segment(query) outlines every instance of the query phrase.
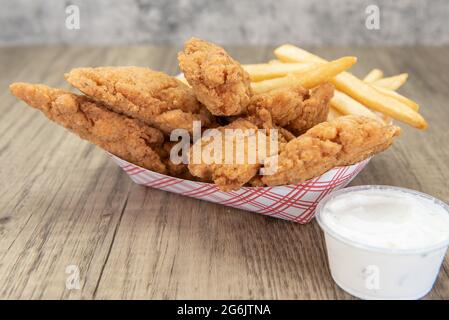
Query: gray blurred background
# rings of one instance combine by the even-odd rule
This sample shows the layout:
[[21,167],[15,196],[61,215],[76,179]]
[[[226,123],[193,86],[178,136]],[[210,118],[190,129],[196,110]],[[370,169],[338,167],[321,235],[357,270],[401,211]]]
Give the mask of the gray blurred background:
[[[316,1],[296,0],[246,0],[238,1],[174,0],[170,1],[156,0],[16,0],[0,0],[0,45],[57,44],[97,45],[138,44],[179,44],[191,36],[197,36],[226,45],[252,44],[257,45],[275,45],[287,42],[309,45],[374,45],[440,45],[449,44],[449,0],[320,0]],[[66,28],[66,7],[72,4],[77,5],[80,11],[80,29],[70,30]],[[380,29],[369,30],[365,24],[368,15],[365,8],[370,5],[377,5],[380,11]]]

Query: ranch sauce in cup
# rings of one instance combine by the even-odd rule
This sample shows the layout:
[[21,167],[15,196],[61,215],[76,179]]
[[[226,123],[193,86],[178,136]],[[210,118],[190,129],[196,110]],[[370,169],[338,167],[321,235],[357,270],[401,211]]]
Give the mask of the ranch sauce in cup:
[[428,195],[407,189],[385,186],[363,186],[348,188],[332,193],[321,201],[317,209],[317,220],[324,232],[332,277],[341,288],[355,296],[366,299],[417,299],[428,293],[432,288],[447,250],[449,242],[449,207],[444,203]]

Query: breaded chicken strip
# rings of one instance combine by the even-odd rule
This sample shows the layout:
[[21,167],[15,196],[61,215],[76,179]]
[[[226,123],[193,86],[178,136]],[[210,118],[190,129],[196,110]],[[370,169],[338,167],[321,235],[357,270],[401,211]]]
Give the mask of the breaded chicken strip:
[[[166,166],[168,173],[168,175],[182,179],[191,180],[196,180],[195,178],[189,171],[186,163],[182,162],[176,165],[171,159],[171,154],[172,148],[178,143],[174,142],[168,141],[163,144],[162,148],[159,148],[156,150],[160,157],[162,161]],[[185,160],[188,162],[188,159]]]
[[[393,125],[388,125],[373,119],[360,116],[344,116],[329,122],[324,122],[315,126],[302,135],[288,142],[278,158],[277,171],[272,175],[267,175],[262,178],[263,183],[271,186],[297,183],[317,176],[322,174],[335,166],[350,165],[369,157],[388,148],[393,142],[393,137],[399,135],[401,129]],[[270,162],[271,158],[267,158],[266,164]]]
[[[193,175],[205,180],[212,181],[217,184],[220,189],[224,191],[236,190],[249,181],[257,174],[263,160],[270,152],[269,147],[265,153],[254,155],[256,161],[249,161],[249,150],[255,150],[248,147],[249,137],[254,136],[257,132],[258,128],[252,123],[244,119],[238,119],[226,126],[218,128],[222,134],[222,150],[218,164],[212,157],[210,165],[205,163],[203,158],[200,159],[200,163],[195,163],[194,157],[195,145],[190,149],[190,162],[188,166],[189,170]],[[231,143],[230,144],[234,151],[231,161],[226,162],[225,153],[225,135],[226,129],[241,129],[242,135],[229,135]],[[214,140],[203,137],[202,139],[196,142],[196,144],[201,144],[203,150]],[[241,142],[243,147],[242,150],[236,146]],[[236,160],[240,157],[244,160],[240,163]],[[257,140],[257,147],[260,142]]]
[[321,122],[326,121],[329,110],[329,102],[333,95],[334,87],[329,83],[325,83],[309,91],[300,85],[290,86],[272,90],[265,93],[257,94],[252,97],[247,111],[251,115],[255,114],[258,110],[265,109],[270,112],[274,126],[285,127],[290,131],[297,136],[303,133],[315,125]]
[[224,116],[238,115],[244,113],[249,102],[251,94],[250,85],[250,79],[248,73],[243,69],[239,63],[230,57],[224,49],[206,41],[192,37],[185,45],[184,51],[179,53],[178,57],[180,68],[188,82],[192,87],[199,101],[205,105],[213,115]]
[[248,114],[255,114],[260,109],[266,109],[271,113],[272,119],[274,124],[284,128],[295,119],[301,116],[304,107],[303,103],[304,99],[308,97],[309,90],[306,89],[299,85],[294,86],[284,87],[272,90],[264,93],[256,94],[252,96],[248,108]]
[[248,182],[245,186],[252,187],[262,187],[266,186],[262,180],[262,177],[264,177],[260,175],[256,175],[249,181]]
[[271,113],[267,109],[263,108],[256,108],[246,117],[241,119],[247,120],[255,125],[260,129],[266,130],[266,135],[270,137],[273,132],[272,129],[276,130],[278,142],[278,149],[282,150],[286,143],[296,137],[291,132],[284,128],[278,126],[273,123],[274,122]]
[[160,114],[154,117],[153,120],[154,126],[158,128],[166,134],[170,134],[173,130],[178,129],[184,129],[191,133],[193,132],[193,125],[194,121],[200,121],[203,128],[215,127],[216,125],[212,115],[204,108],[196,114],[185,112],[179,109],[167,111]]
[[297,136],[305,132],[317,124],[326,121],[329,110],[330,101],[333,96],[334,86],[329,83],[325,83],[312,89],[306,99],[304,100],[300,115],[289,124],[286,128]]
[[140,121],[123,116],[110,111],[102,105],[86,97],[73,94],[64,90],[51,88],[40,84],[15,83],[10,86],[11,93],[29,105],[42,111],[46,117],[70,130],[82,138],[89,141],[114,154],[121,158],[147,169],[166,174],[167,169],[154,149],[162,146],[164,139],[163,134],[157,129],[149,127]]
[[213,121],[212,116],[197,100],[191,88],[175,78],[148,68],[136,67],[101,67],[97,68],[76,68],[65,74],[65,78],[69,83],[94,100],[104,103],[107,107],[114,111],[142,121],[158,128],[168,134],[174,129],[182,128],[192,132],[192,121],[202,121],[202,125],[206,127]]

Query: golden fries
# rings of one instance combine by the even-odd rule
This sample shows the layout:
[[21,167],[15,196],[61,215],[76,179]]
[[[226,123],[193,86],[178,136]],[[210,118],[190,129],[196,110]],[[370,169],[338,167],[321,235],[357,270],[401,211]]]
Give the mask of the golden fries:
[[374,88],[369,85],[364,83],[350,73],[341,73],[335,78],[333,82],[337,89],[348,94],[361,103],[375,110],[386,114],[398,120],[411,125],[419,129],[423,129],[427,128],[427,123],[421,115],[403,103],[386,95],[382,94]]
[[373,69],[367,74],[363,80],[364,82],[369,83],[377,90],[383,94],[395,99],[407,105],[414,110],[417,111],[419,110],[419,105],[415,102],[393,91],[397,89],[403,84],[404,84],[409,74],[402,74],[392,77],[381,79],[383,78],[383,74],[382,70],[378,69]]
[[364,116],[375,119],[380,120],[381,118],[369,109],[364,106],[364,105],[353,99],[349,96],[341,91],[335,90],[334,95],[330,102],[331,106],[342,114],[345,115],[357,115]]
[[[337,87],[337,89],[357,100],[361,103],[372,109],[390,116],[398,120],[406,123],[420,129],[427,129],[427,124],[423,117],[403,102],[382,93],[377,90],[348,72],[342,72],[330,81]],[[275,54],[278,59],[285,62],[324,62],[327,61],[304,50],[291,45],[283,45],[275,50]]]
[[367,74],[363,80],[363,81],[367,83],[371,83],[380,79],[383,78],[383,71],[379,69],[373,69]]
[[341,113],[337,110],[331,106],[329,109],[328,118],[327,116],[327,121],[330,121],[335,119],[343,115],[342,113]]
[[327,61],[323,59],[304,50],[295,46],[289,44],[285,44],[275,49],[274,52],[275,56],[282,62],[314,62],[321,63]]
[[284,77],[271,79],[258,82],[254,82],[251,84],[253,92],[260,93],[272,90],[280,87],[298,84],[306,88],[312,88],[331,79],[343,71],[351,67],[358,60],[354,57],[345,57],[326,63],[322,63],[318,65],[312,64],[300,74],[295,74],[291,73]]
[[[379,69],[372,69],[363,80],[363,81],[371,84],[374,88],[382,93],[400,101],[407,105],[415,111],[419,111],[419,105],[415,102],[393,91],[398,88],[403,84],[404,84],[408,76],[406,73],[395,76],[382,79],[384,73]],[[368,116],[370,114],[377,116],[367,108],[349,96],[336,90],[337,92],[337,97],[334,102],[335,108],[339,110],[344,114],[356,114]],[[384,121],[391,121],[391,119],[387,116],[383,116]]]
[[[353,99],[348,95],[337,90],[335,90],[333,99],[331,101],[331,106],[342,114],[347,115],[353,114],[354,115],[361,115],[376,119],[380,119],[380,117],[359,102]],[[274,52],[277,58],[282,61],[289,62],[324,62],[325,60],[311,54],[306,51],[291,45],[283,45],[275,50]]]
[[396,92],[374,84],[371,85],[378,91],[385,95],[395,99],[403,103],[411,108],[412,110],[417,111],[419,110],[419,105],[415,102],[408,98],[407,98]]
[[392,90],[396,90],[399,88],[407,81],[408,75],[407,73],[403,73],[396,76],[388,77],[377,80],[372,83],[378,86],[388,89]]
[[383,74],[382,70],[378,69],[373,69],[367,74],[363,80],[364,82],[369,83],[377,90],[383,94],[395,99],[407,105],[414,110],[417,111],[419,110],[419,105],[415,102],[405,97],[394,91],[406,82],[408,75],[406,73],[391,77],[382,79],[383,78]]
[[353,65],[357,62],[357,57],[344,57],[324,64],[316,65],[311,66],[312,70],[311,70],[306,73],[295,75],[298,79],[299,84],[306,88],[312,88],[331,79],[345,70],[349,69]]
[[300,73],[309,70],[312,64],[308,63],[282,63],[278,63],[258,64],[251,64],[243,65],[243,68],[247,71],[250,76],[251,81],[260,81],[280,77],[287,75],[289,73]]
[[[329,118],[335,118],[342,115],[357,115],[366,116],[374,119],[381,120],[381,117],[376,114],[362,104],[355,100],[349,96],[335,89],[333,98],[331,101],[331,106],[329,114]],[[383,72],[378,69],[374,69],[365,77],[364,82],[368,77],[368,81],[378,78],[383,76]]]
[[287,74],[289,75],[283,77],[266,80],[258,82],[252,82],[251,84],[251,88],[254,94],[255,93],[261,93],[265,92],[282,87],[290,86],[290,85],[294,84],[297,79],[294,75],[290,74]]

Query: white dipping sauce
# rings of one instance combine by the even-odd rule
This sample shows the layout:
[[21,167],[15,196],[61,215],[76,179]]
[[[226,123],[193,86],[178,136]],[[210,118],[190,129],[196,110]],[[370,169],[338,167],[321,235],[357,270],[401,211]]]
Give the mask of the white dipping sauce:
[[333,278],[340,287],[355,296],[366,299],[418,299],[431,290],[445,256],[449,242],[449,207],[438,199],[412,190],[386,186],[361,186],[347,188],[326,196],[318,205],[316,218],[324,232],[330,270]]
[[352,192],[350,196],[346,195],[337,196],[324,206],[321,217],[324,224],[335,233],[359,243],[380,248],[403,249],[417,249],[431,246],[445,241],[449,236],[449,215],[441,206],[437,206],[432,200],[419,197],[397,190],[384,191],[372,189]]

